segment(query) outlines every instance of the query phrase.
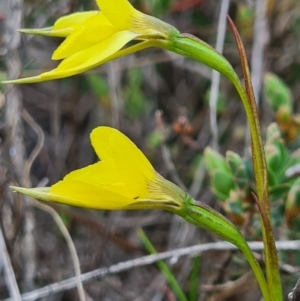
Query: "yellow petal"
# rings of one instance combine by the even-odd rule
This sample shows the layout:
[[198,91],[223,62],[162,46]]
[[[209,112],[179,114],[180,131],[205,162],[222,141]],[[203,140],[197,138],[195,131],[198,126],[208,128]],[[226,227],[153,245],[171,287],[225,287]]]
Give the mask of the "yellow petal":
[[22,29],[18,30],[19,32],[29,34],[46,36],[53,37],[65,37],[69,35],[73,30],[73,28],[67,28],[55,30],[53,30],[53,27],[46,27],[48,28],[36,29]]
[[66,204],[97,209],[109,209],[111,210],[123,208],[136,201],[127,197],[116,192],[100,188],[98,186],[88,183],[80,181],[72,180],[74,181],[61,181],[54,185],[50,189],[51,198],[53,201],[60,202]]
[[67,15],[60,18],[56,21],[53,27],[53,30],[61,30],[67,28],[74,28],[89,18],[98,14],[100,12],[98,11],[90,11],[86,12],[79,12]]
[[82,50],[87,49],[97,44],[106,39],[110,36],[116,32],[116,30],[105,17],[100,11],[99,13],[90,17],[80,24],[82,25],[76,27],[72,33],[66,39],[56,50],[53,54],[52,59],[57,60],[63,59],[72,55]]
[[[159,47],[164,48],[163,46],[164,44],[159,41],[153,40],[149,40],[151,41],[144,41],[129,47],[124,48],[113,54],[104,59],[100,63],[95,66],[103,64],[115,59],[125,56],[138,51],[152,47]],[[45,73],[42,74],[37,76],[36,76],[24,78],[19,79],[2,81],[3,84],[20,84],[35,83],[42,82],[48,80],[45,75]],[[55,79],[64,77],[63,75],[62,75],[55,77],[54,76],[50,79]],[[46,73],[47,74],[54,71],[55,69],[51,71]],[[70,75],[65,75],[65,77],[66,77]],[[86,70],[82,71],[83,72]]]
[[3,81],[0,83],[5,84],[20,84],[35,83],[42,82],[41,76],[34,76],[32,77],[22,78],[20,79],[10,80]]
[[169,39],[170,35],[175,34],[179,34],[178,30],[172,26],[158,19],[148,15],[142,13],[137,10],[126,0],[96,0],[99,7],[105,16],[111,23],[114,26],[121,30],[130,30],[145,36],[146,39],[152,37],[156,39],[161,38],[165,39]]
[[79,181],[68,181],[65,183],[59,182],[50,188],[49,187],[41,188],[32,188],[30,189],[19,187],[10,186],[13,190],[37,199],[45,201],[57,202],[60,203],[75,206],[96,209],[104,209],[112,210],[121,209],[135,202],[136,200],[127,198],[114,192],[103,189],[99,189],[98,187],[91,185],[87,183],[83,183]]
[[18,30],[19,32],[29,34],[46,36],[53,37],[66,37],[71,34],[74,30],[75,28],[79,27],[81,23],[85,21],[89,18],[99,14],[99,11],[90,11],[88,12],[83,12],[71,14],[66,16],[62,17],[56,21],[53,27],[49,27],[36,29],[22,29]]
[[[136,198],[137,194],[137,188],[133,189],[127,186],[117,168],[114,160],[104,160],[106,161],[101,161],[94,164],[78,170],[74,171],[67,175],[65,177],[60,183],[60,184],[64,185],[65,182],[78,181],[88,183],[92,185],[112,191],[125,196],[129,198]],[[57,185],[56,183],[53,187]]]
[[100,9],[110,22],[116,27],[121,30],[125,30],[126,29],[130,30],[131,28],[131,23],[132,17],[133,17],[139,14],[137,10],[135,10],[133,6],[126,0],[96,0],[98,5]]
[[31,188],[27,188],[12,186],[9,187],[15,192],[19,192],[21,193],[37,199],[46,201],[50,201],[50,197],[49,193],[50,191],[50,187],[45,187]]
[[128,42],[136,37],[135,33],[128,31],[123,31],[116,33],[107,39],[98,44],[87,49],[81,51],[63,60],[57,68],[51,71],[44,73],[40,75],[40,81],[44,81],[54,79],[75,75],[84,72],[101,64],[103,60],[104,60],[111,55],[116,52],[121,48]]
[[147,186],[149,181],[153,180],[155,171],[150,163],[144,155],[129,138],[117,130],[109,127],[98,127],[91,132],[91,142],[99,158],[104,161],[109,160],[114,160],[121,177],[128,187],[131,187],[133,191],[137,193],[137,197],[143,197],[148,194],[148,190]]

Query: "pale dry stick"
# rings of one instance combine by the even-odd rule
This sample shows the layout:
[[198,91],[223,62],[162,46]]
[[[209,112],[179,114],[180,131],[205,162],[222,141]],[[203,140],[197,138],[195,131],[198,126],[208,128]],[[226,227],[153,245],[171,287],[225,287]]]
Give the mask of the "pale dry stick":
[[300,280],[299,278],[295,286],[292,290],[288,295],[288,300],[291,301],[299,301],[300,297]]
[[[183,248],[173,250],[157,254],[149,255],[116,264],[106,268],[100,268],[90,272],[85,273],[81,275],[81,280],[85,282],[101,278],[105,276],[115,274],[132,269],[133,268],[149,265],[159,261],[169,259],[173,257],[180,257],[187,256],[194,257],[204,252],[211,251],[221,251],[228,250],[237,251],[238,249],[233,245],[227,242],[221,242],[210,243]],[[56,293],[74,288],[77,284],[76,276],[63,281],[52,284],[49,285],[31,292],[26,293],[21,296],[23,301],[33,301]],[[300,240],[296,240],[294,241],[280,241],[276,242],[277,250],[299,250],[300,246]],[[264,246],[262,242],[248,242],[249,246],[252,250],[260,251],[264,249]],[[14,301],[13,299],[9,298],[2,301]]]
[[[245,296],[245,294],[250,293],[251,293],[251,300],[259,300],[263,301],[260,293],[258,284],[252,272],[253,271],[249,271],[231,284],[230,283],[226,283],[224,284],[229,286],[228,287],[224,287],[223,290],[216,290],[218,289],[212,291],[212,296],[207,300],[211,301],[228,300],[237,299],[234,297],[241,296]],[[200,289],[202,292],[202,288],[200,285]]]
[[[81,281],[81,275],[80,262],[76,250],[75,246],[69,233],[66,227],[62,221],[58,213],[54,209],[47,205],[39,202],[31,198],[31,200],[34,206],[50,214],[60,230],[64,237],[67,243],[71,256],[77,280],[77,287],[80,301],[86,301],[83,285]],[[30,171],[33,163],[36,158],[40,152],[43,146],[44,142],[44,135],[43,131],[39,125],[35,121],[29,113],[23,108],[22,115],[23,118],[36,133],[38,137],[38,140],[35,147],[27,160],[24,165],[24,172],[23,176],[24,178],[24,182],[27,184],[26,187],[30,187]]]
[[119,112],[120,99],[119,98],[119,89],[118,91],[120,77],[119,76],[119,72],[116,71],[118,62],[112,61],[108,64],[108,81],[111,99],[112,101],[112,123],[113,127],[118,128],[119,128],[120,123]]
[[59,142],[59,137],[61,126],[61,103],[60,94],[61,96],[60,86],[58,81],[56,81],[52,83],[54,91],[51,94],[51,98],[52,98],[51,102],[50,115],[50,131],[52,140],[54,143],[54,152],[52,161],[54,166],[53,171],[54,175],[55,173],[60,174],[61,171],[64,165],[60,156]]
[[[185,245],[190,242],[197,228],[186,222],[183,219],[176,215],[175,214],[172,218],[169,234],[168,244],[168,248],[172,249],[175,246],[181,246]],[[165,130],[164,123],[162,117],[162,112],[158,110],[155,115],[157,127],[163,137],[163,141],[161,145],[162,154],[163,160],[172,180],[175,183],[185,191],[187,191],[187,189],[180,177],[171,158],[170,153],[165,142]],[[175,264],[179,258],[173,257],[170,264]]]
[[80,301],[86,301],[86,298],[83,286],[81,275],[80,263],[76,249],[76,248],[72,239],[65,225],[61,219],[59,215],[53,208],[34,199],[32,199],[32,204],[33,202],[34,206],[50,214],[60,230],[65,239],[70,252],[76,276],[74,277],[76,280],[76,284]]
[[[245,274],[236,280],[227,282],[222,284],[207,284],[201,285],[201,290],[209,292],[212,292],[226,290],[232,288],[233,288],[243,281],[242,279],[246,280],[249,276],[253,277],[253,275],[251,271],[250,271]],[[280,270],[292,275],[299,275],[300,273],[300,269],[299,267],[295,267],[288,264],[281,263],[280,266]],[[263,260],[264,260],[262,255],[256,252],[254,252],[255,258],[258,260],[263,262]],[[300,281],[299,283],[299,288],[300,286]]]
[[264,49],[267,42],[267,33],[266,18],[267,0],[256,0],[255,11],[254,37],[251,60],[251,70],[252,76],[251,76],[254,93],[257,104],[259,101],[259,94],[261,89],[262,83],[263,64],[264,58]]
[[30,154],[24,165],[23,174],[24,187],[29,187],[31,186],[30,175],[30,171],[33,163],[37,157],[41,150],[44,144],[44,134],[42,130],[34,120],[31,116],[26,109],[23,108],[22,112],[22,116],[29,126],[34,130],[38,137],[37,142],[34,148]]
[[[212,145],[213,149],[218,150],[218,137],[217,112],[217,102],[219,91],[220,77],[220,73],[212,69],[211,78],[211,90],[209,102],[210,106],[210,126],[212,137]],[[223,52],[225,35],[226,33],[226,24],[227,20],[226,18],[230,4],[230,0],[222,0],[220,10],[218,24],[217,33],[216,50],[221,53]],[[205,173],[205,168],[202,160],[197,167],[195,173],[194,178],[189,190],[190,194],[194,197],[196,197],[201,189],[202,184]]]
[[285,173],[285,177],[288,179],[294,178],[299,176],[300,174],[300,164],[297,164],[293,166],[288,168]]
[[[8,135],[7,151],[12,169],[12,173],[19,183],[23,184],[23,170],[25,159],[25,151],[23,139],[23,129],[21,117],[22,103],[22,94],[20,88],[16,86],[8,86],[6,89],[6,101],[4,113],[5,117],[5,123]],[[4,36],[5,46],[7,53],[5,61],[7,72],[7,78],[10,79],[18,78],[21,72],[21,60],[18,52],[21,44],[20,34],[16,31],[21,27],[23,10],[23,0],[10,0],[8,6],[7,17],[5,20],[5,32]],[[34,279],[36,275],[36,255],[34,235],[35,221],[34,212],[28,197],[23,197],[25,208],[23,233],[20,240],[22,244],[23,270],[24,287],[29,290],[35,288]]]
[[189,188],[189,193],[193,198],[197,198],[198,195],[202,187],[203,182],[206,172],[204,160],[202,157],[196,168],[191,186]]
[[5,242],[3,235],[2,229],[0,227],[0,254],[4,268],[5,274],[6,275],[5,280],[7,286],[11,297],[12,297],[14,301],[20,301],[22,300],[13,269],[10,259],[9,254],[8,254]]
[[[174,215],[172,219],[171,225],[169,233],[169,242],[168,247],[172,249],[175,245],[179,246],[183,245],[184,241],[185,241],[192,236],[196,228],[187,223],[178,216]],[[165,130],[164,123],[162,117],[162,112],[158,110],[155,114],[155,116],[157,127],[163,137],[163,141],[161,145],[162,154],[163,160],[172,180],[180,187],[187,192],[187,189],[180,177],[171,158],[170,153],[165,142]],[[173,263],[177,262],[177,258],[172,258]]]
[[220,284],[206,284],[199,286],[201,287],[201,291],[210,292],[224,291],[232,289],[239,286],[239,285],[244,283],[253,277],[252,271],[248,271],[250,272],[247,272],[237,279],[235,280],[230,280],[224,283]]
[[181,188],[186,191],[187,191],[187,189],[185,185],[179,176],[176,169],[174,164],[172,161],[170,153],[166,145],[165,140],[165,130],[163,121],[162,116],[162,112],[158,110],[155,112],[155,116],[157,127],[161,134],[163,138],[162,144],[161,147],[162,151],[162,155],[164,162],[173,181]]
[[[259,103],[259,95],[261,90],[262,82],[262,78],[264,55],[264,48],[266,44],[267,27],[266,24],[266,16],[267,0],[256,0],[255,9],[255,19],[253,35],[253,42],[251,60],[251,77],[253,88],[253,90],[257,104]],[[250,132],[251,131],[247,130],[245,148],[245,152],[244,150],[245,155],[248,154],[248,147],[250,144]]]
[[[210,124],[212,136],[212,148],[218,151],[219,148],[218,137],[217,110],[217,101],[219,92],[220,78],[220,73],[213,69],[212,74],[211,90],[209,102],[210,108]],[[225,35],[226,33],[227,15],[229,8],[230,0],[221,0],[221,6],[219,16],[217,32],[217,39],[215,48],[219,53],[223,53]]]
[[[292,274],[298,276],[300,275],[300,267],[296,267],[288,264],[282,263],[280,263],[279,266],[281,271],[285,272],[292,275]],[[259,261],[263,262],[264,260],[264,256],[259,253],[255,252],[253,252],[256,259]]]
[[[192,183],[189,188],[189,194],[195,199],[197,199],[200,192],[202,188],[203,180],[206,174],[206,170],[205,163],[203,157],[202,157],[197,166],[194,175]],[[222,121],[220,122],[224,124],[221,124],[220,129],[221,129],[220,134],[221,136],[227,131],[229,126],[231,125],[231,121]],[[199,133],[198,140],[198,142],[201,136]],[[230,109],[229,107],[228,111],[232,111]]]

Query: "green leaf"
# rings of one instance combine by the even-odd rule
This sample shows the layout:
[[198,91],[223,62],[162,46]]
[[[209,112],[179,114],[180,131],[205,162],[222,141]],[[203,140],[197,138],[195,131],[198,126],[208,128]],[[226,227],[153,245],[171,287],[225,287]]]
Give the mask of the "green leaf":
[[[170,7],[173,1],[174,0],[151,0],[150,2],[151,4],[152,14],[157,17],[160,16],[161,16],[165,13],[170,10]],[[146,0],[145,3],[146,5],[149,4],[149,0]]]
[[290,157],[290,159],[287,165],[287,168],[290,168],[296,165],[300,164],[300,149],[296,149],[292,154]]
[[144,95],[143,94],[141,85],[142,83],[142,78],[143,78],[141,70],[136,68],[137,69],[132,69],[128,71],[128,81],[127,86],[124,91],[124,95],[125,105],[124,105],[126,113],[130,119],[140,119],[145,114],[147,106],[147,104],[144,99]]
[[157,129],[155,129],[148,135],[146,139],[147,143],[150,147],[155,149],[159,147],[162,143],[164,141],[164,137],[161,131]]
[[272,73],[267,73],[264,78],[264,92],[268,101],[271,105],[274,111],[277,112],[278,110],[281,106],[285,106],[287,108],[292,112],[292,108],[293,102],[292,94],[290,88],[276,75]]
[[269,192],[271,201],[276,201],[282,198],[285,198],[289,190],[290,190],[291,184],[287,183],[284,183],[280,184],[270,188]]
[[100,98],[101,97],[107,96],[109,92],[109,87],[108,89],[107,81],[103,79],[100,75],[94,74],[86,74],[85,76],[87,80],[90,87],[95,95]]
[[289,223],[296,217],[300,214],[300,178],[297,178],[292,185],[288,193],[286,203],[285,212],[285,216],[287,220],[288,224]]
[[230,171],[228,166],[226,162],[224,157],[210,147],[206,147],[204,151],[204,158],[207,169],[210,174],[216,170],[225,172],[229,172]]
[[231,212],[235,214],[240,216],[241,215],[244,213],[243,206],[242,208],[242,204],[241,202],[233,201],[229,201],[227,205]]
[[250,181],[245,163],[241,157],[237,154],[231,151],[227,151],[226,154],[226,160],[229,166],[232,173],[234,182],[237,188],[245,191],[249,188],[250,182]]
[[229,173],[216,170],[210,174],[211,183],[211,187],[213,192],[219,199],[224,200],[228,198],[231,190],[234,189],[234,183],[232,175]]
[[[225,97],[224,95],[219,92],[221,91],[219,91],[217,100],[216,109],[217,113],[220,114],[224,113],[225,112],[227,108],[226,103],[227,102]],[[207,106],[208,104],[209,106],[209,102],[211,91],[210,89],[205,95],[204,99]]]
[[280,151],[275,145],[266,145],[265,147],[267,166],[269,172],[270,170],[274,173],[279,170],[282,164],[281,156]]
[[268,168],[268,181],[269,187],[272,187],[277,185],[278,184],[277,181],[276,171],[275,173],[272,169]]

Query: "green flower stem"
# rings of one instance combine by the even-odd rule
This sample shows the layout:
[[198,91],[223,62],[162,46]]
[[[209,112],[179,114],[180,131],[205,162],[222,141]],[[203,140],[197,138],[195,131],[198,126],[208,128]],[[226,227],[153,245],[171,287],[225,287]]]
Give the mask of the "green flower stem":
[[[193,36],[185,34],[174,38],[171,42],[162,46],[161,47],[195,60],[204,64],[216,70],[228,78],[235,87],[241,99],[245,109],[250,129],[252,141],[252,155],[254,172],[258,199],[261,214],[263,238],[265,249],[266,272],[272,300],[282,300],[282,295],[279,270],[278,265],[276,249],[270,219],[270,209],[268,193],[268,184],[266,163],[262,139],[260,129],[258,114],[255,100],[248,96],[239,78],[231,65],[225,58],[209,45]],[[246,89],[249,95],[249,87],[246,83]]]
[[235,245],[244,255],[246,259],[251,267],[254,274],[258,282],[262,292],[265,301],[275,301],[271,297],[271,293],[269,289],[264,275],[249,246],[243,236],[231,222],[222,215],[216,211],[204,204],[200,202],[195,202],[191,197],[187,197],[183,207],[173,212],[178,215],[190,223],[195,225],[208,231]]
[[193,59],[202,63],[216,70],[228,78],[235,87],[241,99],[245,109],[250,128],[253,147],[253,160],[258,198],[259,200],[267,210],[269,216],[269,204],[268,195],[267,176],[266,162],[263,150],[263,145],[261,137],[259,122],[256,105],[250,102],[240,81],[232,66],[225,58],[209,45],[200,40],[195,37],[187,35],[183,35],[174,40],[173,43],[169,45],[169,50]]

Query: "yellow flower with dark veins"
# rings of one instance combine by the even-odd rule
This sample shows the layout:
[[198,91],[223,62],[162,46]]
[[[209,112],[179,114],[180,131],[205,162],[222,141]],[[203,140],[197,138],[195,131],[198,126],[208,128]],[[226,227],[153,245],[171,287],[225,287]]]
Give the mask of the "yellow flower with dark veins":
[[12,187],[13,190],[30,196],[40,200],[57,202],[69,205],[98,209],[116,210],[119,209],[163,209],[175,212],[181,209],[185,201],[191,198],[178,187],[174,184],[165,179],[156,172],[148,160],[132,141],[116,129],[108,127],[98,127],[91,132],[91,141],[94,148],[101,161],[81,169],[74,171],[69,174],[62,180],[50,187],[42,188],[32,188]]
[[[67,77],[81,73],[114,59],[146,48],[158,46],[168,42],[174,36],[178,36],[180,32],[172,26],[160,20],[137,11],[127,0],[96,0],[101,11],[94,11],[74,13],[63,17],[57,20],[53,27],[41,29],[23,29],[19,32],[55,37],[61,37],[65,38],[61,45],[53,52],[52,60],[62,60],[58,67],[51,71],[43,73],[37,76],[14,80],[6,81],[6,83],[32,83]],[[133,40],[137,40],[136,44],[123,48],[126,44]]]

